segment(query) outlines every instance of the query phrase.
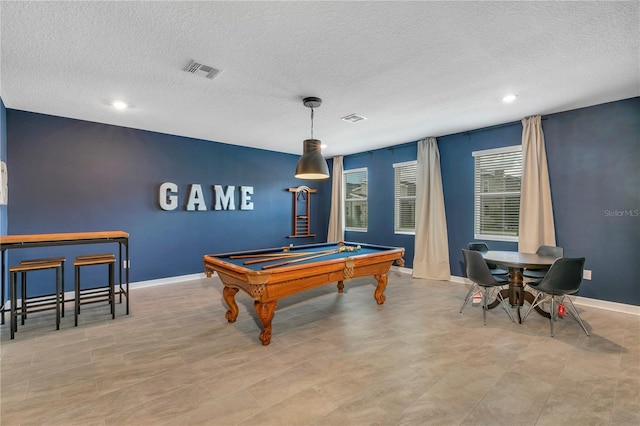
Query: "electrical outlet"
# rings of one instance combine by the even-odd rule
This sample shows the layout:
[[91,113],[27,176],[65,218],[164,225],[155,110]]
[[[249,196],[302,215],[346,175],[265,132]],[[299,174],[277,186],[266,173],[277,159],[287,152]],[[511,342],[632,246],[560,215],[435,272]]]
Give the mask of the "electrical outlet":
[[587,280],[591,280],[592,278],[592,271],[590,270],[584,270],[583,273],[583,279]]
[[129,269],[130,267],[130,260],[124,260],[122,261],[123,265],[124,270],[125,269]]

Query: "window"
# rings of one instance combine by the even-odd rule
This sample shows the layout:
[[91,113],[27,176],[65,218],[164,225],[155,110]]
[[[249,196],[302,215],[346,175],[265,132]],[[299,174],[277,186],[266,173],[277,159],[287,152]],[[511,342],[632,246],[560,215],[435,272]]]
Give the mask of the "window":
[[509,147],[473,152],[475,160],[475,209],[474,229],[475,239],[517,241],[519,221],[520,196],[522,172],[522,156],[521,145]]
[[398,163],[393,165],[395,176],[395,233],[404,233],[415,234],[415,222],[416,190],[417,164],[415,160],[410,162]]
[[367,193],[368,189],[367,178],[367,168],[356,169],[343,172],[343,178],[344,186],[343,190],[344,198],[345,230],[350,231],[366,231],[368,222],[367,201]]

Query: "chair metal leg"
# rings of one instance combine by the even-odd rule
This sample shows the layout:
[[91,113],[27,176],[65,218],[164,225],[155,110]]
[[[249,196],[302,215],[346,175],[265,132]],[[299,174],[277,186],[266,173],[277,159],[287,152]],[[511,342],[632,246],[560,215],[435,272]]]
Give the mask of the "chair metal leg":
[[488,309],[487,306],[487,296],[488,296],[486,287],[481,288],[482,301],[483,319],[483,323],[485,327],[486,325],[486,313]]
[[463,310],[468,303],[472,300],[473,294],[479,290],[478,284],[474,283],[473,283],[466,296],[464,302],[461,307],[459,312],[462,313]]
[[[529,307],[522,320],[524,321],[532,310],[538,306],[548,301],[551,303],[550,310],[550,333],[553,338],[554,334],[555,319],[557,318],[557,309],[556,296],[552,295],[547,295],[539,291],[536,295],[534,300]],[[590,336],[585,324],[581,318],[570,297],[566,296],[562,296],[559,303],[564,303],[569,313],[573,318],[582,328],[586,335]]]
[[555,318],[557,314],[557,309],[555,301],[555,295],[551,295],[551,302],[550,323],[550,333],[551,337],[554,337],[554,328]]
[[496,292],[497,296],[496,296],[500,302],[500,304],[510,318],[512,322],[516,322],[512,314],[509,309],[509,306],[507,302],[503,297],[499,290]]
[[578,312],[570,298],[571,297],[563,297],[563,302],[567,299],[569,303],[565,306],[569,307],[569,312],[582,328],[588,337],[589,336],[590,336],[589,332],[588,332],[584,323],[578,313]]
[[539,292],[537,292],[534,299],[527,310],[525,314],[522,318],[522,323],[527,318],[531,311],[541,304],[545,301],[543,298],[543,293]]

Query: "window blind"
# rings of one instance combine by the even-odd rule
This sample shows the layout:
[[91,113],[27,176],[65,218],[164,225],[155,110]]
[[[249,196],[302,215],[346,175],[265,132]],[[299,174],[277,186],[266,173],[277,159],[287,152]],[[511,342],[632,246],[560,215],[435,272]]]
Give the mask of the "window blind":
[[395,177],[395,193],[394,197],[395,203],[395,233],[415,233],[415,219],[416,197],[417,162],[413,161],[411,162],[393,164]]
[[499,149],[473,152],[475,167],[475,220],[475,238],[511,240],[517,240],[519,221],[520,193],[522,174],[522,156],[521,145]]

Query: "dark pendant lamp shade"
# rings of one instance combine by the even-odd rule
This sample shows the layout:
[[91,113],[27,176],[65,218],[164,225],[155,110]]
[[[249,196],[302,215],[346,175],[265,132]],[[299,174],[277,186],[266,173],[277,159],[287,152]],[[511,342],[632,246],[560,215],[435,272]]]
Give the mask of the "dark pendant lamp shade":
[[299,160],[296,168],[295,177],[301,179],[325,179],[330,177],[327,163],[321,153],[321,141],[316,139],[308,139],[303,142],[303,155]]
[[311,109],[311,138],[303,141],[303,154],[299,160],[296,167],[295,178],[314,180],[326,179],[330,177],[327,164],[321,152],[321,141],[313,138],[313,127],[314,109],[320,106],[322,102],[321,98],[313,97],[307,97],[303,99],[303,105]]

